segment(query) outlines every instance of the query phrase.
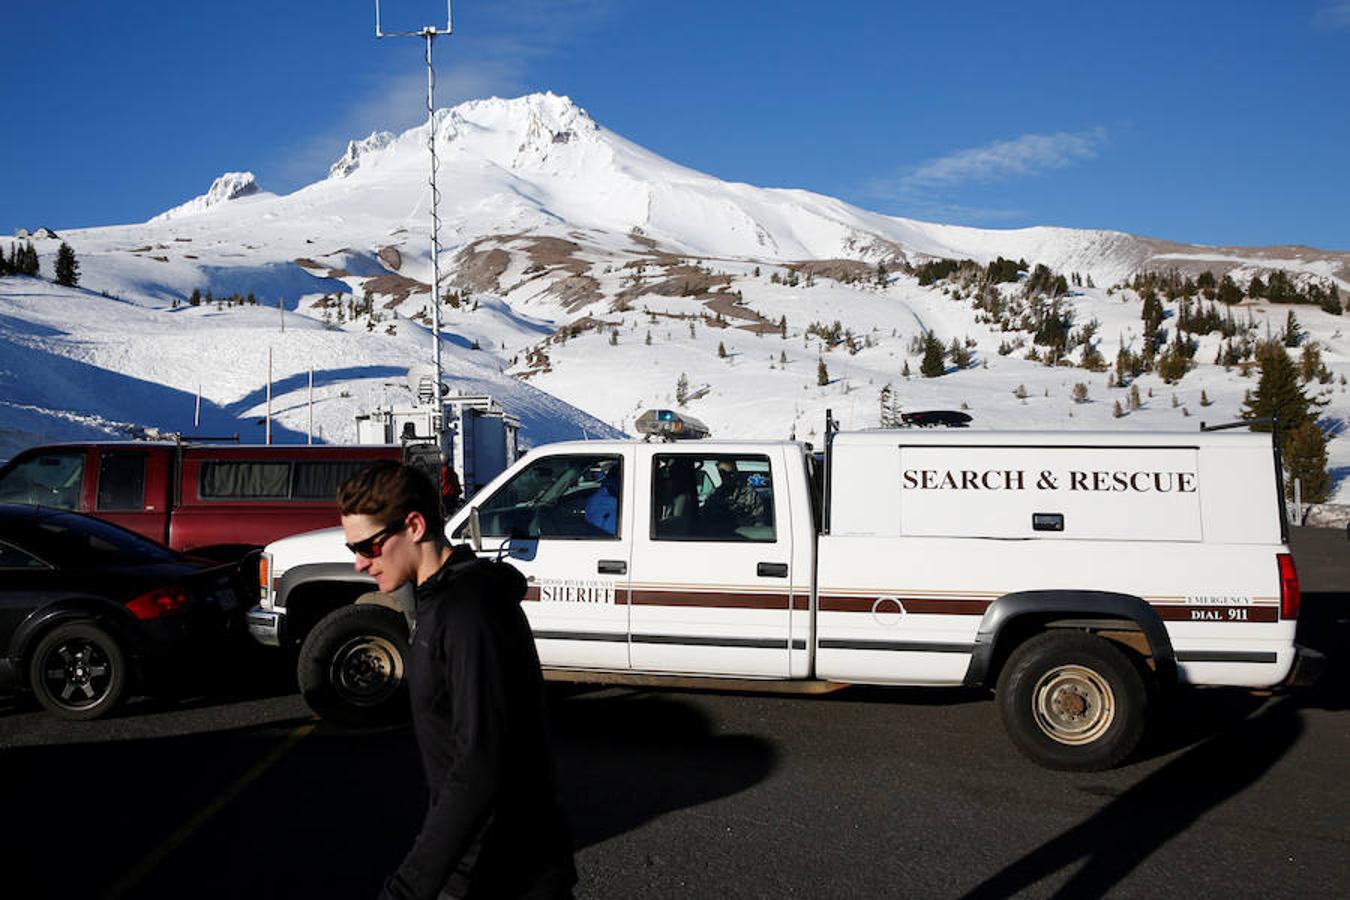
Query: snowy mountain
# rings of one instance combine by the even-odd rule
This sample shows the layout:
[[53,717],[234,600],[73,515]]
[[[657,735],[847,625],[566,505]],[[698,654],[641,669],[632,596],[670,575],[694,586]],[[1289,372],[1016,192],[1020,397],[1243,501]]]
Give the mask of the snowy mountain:
[[197,197],[154,217],[151,221],[166,221],[211,210],[222,204],[242,198],[260,196],[269,197],[274,195],[261,192],[253,173],[249,172],[228,172],[216,179],[206,194]]
[[[854,428],[878,425],[880,389],[889,382],[905,408],[968,406],[980,427],[1116,427],[1191,430],[1201,420],[1235,419],[1253,378],[1215,364],[1226,340],[1216,333],[1196,336],[1193,369],[1172,385],[1151,373],[1139,375],[1139,406],[1116,418],[1115,401],[1131,405],[1111,373],[1026,359],[1040,345],[1010,314],[981,307],[992,290],[1025,316],[1039,315],[1022,282],[971,285],[971,267],[921,285],[920,266],[934,260],[1023,260],[1064,275],[1070,288],[1051,302],[1109,366],[1122,348],[1141,350],[1140,294],[1114,287],[1145,269],[1231,277],[1240,287],[1280,270],[1294,286],[1350,294],[1350,254],[1298,247],[1223,248],[1186,245],[1110,231],[1043,227],[992,231],[880,215],[816,193],[729,183],[675,164],[607,130],[566,97],[538,94],[512,100],[487,99],[437,111],[434,125],[440,172],[444,347],[450,379],[495,393],[524,418],[530,441],[629,428],[641,409],[676,403],[677,394],[721,436],[810,437],[828,408]],[[268,346],[272,346],[280,416],[292,437],[304,434],[308,369],[313,364],[325,440],[349,440],[357,407],[377,401],[408,365],[429,359],[430,252],[426,124],[400,134],[381,132],[350,142],[326,178],[283,197],[262,192],[250,173],[227,173],[201,196],[138,225],[60,231],[81,260],[82,289],[74,292],[30,279],[0,278],[0,458],[25,444],[90,429],[183,428],[199,383],[212,407],[212,430],[247,431],[259,417]],[[1323,423],[1338,436],[1350,411],[1341,377],[1350,369],[1343,319],[1317,308],[1247,299],[1233,308],[1247,335],[1280,334],[1294,308],[1307,344],[1318,344],[1328,383],[1313,379],[1307,391],[1326,394]],[[915,341],[929,331],[968,350],[970,362],[937,378],[920,378]],[[1350,439],[1334,437],[1330,451],[1342,501],[1350,501]],[[185,304],[194,290],[213,299],[253,296],[260,305]],[[38,241],[44,274],[50,276],[56,242]],[[1171,335],[1182,312],[1178,302],[1166,302]],[[1087,387],[1086,403],[1070,396],[1079,382]]]

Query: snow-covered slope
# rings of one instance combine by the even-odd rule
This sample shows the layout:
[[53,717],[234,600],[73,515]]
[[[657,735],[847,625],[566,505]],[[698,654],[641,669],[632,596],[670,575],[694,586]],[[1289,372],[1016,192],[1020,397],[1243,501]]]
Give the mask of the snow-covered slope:
[[[454,290],[454,303],[443,305],[446,370],[463,388],[490,390],[522,417],[531,442],[630,426],[640,409],[672,402],[682,372],[690,386],[690,408],[722,435],[810,437],[827,407],[856,428],[876,425],[881,386],[891,382],[906,408],[968,405],[980,426],[1178,428],[1236,416],[1251,379],[1213,365],[1218,340],[1201,338],[1196,368],[1174,387],[1146,374],[1142,408],[1117,419],[1106,374],[1046,366],[998,349],[1014,339],[946,284],[923,287],[901,268],[934,258],[1019,259],[1083,277],[1070,302],[1079,325],[1097,319],[1096,349],[1111,363],[1119,346],[1139,347],[1139,297],[1105,289],[1143,269],[1228,272],[1240,283],[1276,268],[1350,294],[1350,254],[1297,247],[1217,248],[1178,244],[1111,231],[1054,228],[976,229],[881,215],[814,193],[727,183],[665,159],[607,130],[566,97],[538,95],[466,103],[437,113],[443,290]],[[381,397],[410,364],[428,361],[430,257],[427,124],[397,135],[383,131],[350,143],[324,179],[285,196],[263,193],[249,173],[227,173],[204,195],[139,225],[61,231],[80,259],[83,289],[73,292],[31,279],[0,279],[0,458],[25,444],[91,429],[157,427],[184,431],[200,380],[213,430],[257,432],[269,345],[280,386],[275,405],[290,438],[304,433],[307,368],[316,367],[316,420],[327,440],[350,440],[352,415]],[[1309,340],[1319,342],[1333,379],[1322,420],[1338,435],[1350,410],[1338,379],[1350,366],[1341,318],[1304,305],[1296,308]],[[911,341],[928,330],[970,345],[975,367],[921,380]],[[837,321],[857,338],[856,353],[824,346],[808,326]],[[1330,445],[1343,501],[1350,499],[1350,440],[1336,436]],[[1278,334],[1287,309],[1256,301],[1238,311]],[[192,291],[214,298],[253,295],[260,305],[184,305]],[[48,278],[57,242],[37,241]],[[1089,402],[1074,403],[1069,393],[1079,381],[1088,385]],[[829,385],[816,385],[818,362],[826,362]],[[890,270],[884,287],[872,276],[879,262]]]

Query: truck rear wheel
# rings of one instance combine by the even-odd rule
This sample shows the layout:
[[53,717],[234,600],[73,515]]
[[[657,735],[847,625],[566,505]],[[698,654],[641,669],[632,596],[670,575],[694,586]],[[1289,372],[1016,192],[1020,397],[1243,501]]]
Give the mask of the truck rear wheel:
[[997,679],[997,699],[1006,730],[1018,750],[1037,764],[1056,770],[1094,771],[1115,767],[1137,748],[1146,728],[1150,695],[1142,672],[1124,652],[1110,641],[1084,633],[1051,631],[1029,639],[1013,652]]
[[361,604],[340,607],[321,619],[308,634],[300,648],[297,666],[297,679],[302,696],[313,711],[325,719],[356,726],[378,725],[406,718],[408,714],[407,663],[409,657],[408,628],[403,616],[381,605]]

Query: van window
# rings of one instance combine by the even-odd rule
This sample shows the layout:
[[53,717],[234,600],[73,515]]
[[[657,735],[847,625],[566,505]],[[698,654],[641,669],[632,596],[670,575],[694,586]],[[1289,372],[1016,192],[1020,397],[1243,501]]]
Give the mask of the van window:
[[83,450],[45,452],[17,463],[0,478],[0,502],[42,505],[70,510],[78,510],[81,500],[85,454]]
[[205,499],[287,499],[290,485],[290,463],[285,461],[209,461],[202,464],[200,478],[200,496]]
[[520,472],[478,507],[483,535],[581,539],[617,539],[620,535],[619,521],[623,484],[621,460],[618,456],[571,455],[544,457]]
[[371,460],[329,460],[325,461],[297,461],[294,465],[292,480],[291,498],[295,500],[314,500],[335,501],[338,487],[348,479],[371,464]]
[[146,455],[142,453],[107,453],[100,456],[96,509],[102,511],[139,511],[144,510],[146,461]]
[[693,454],[661,454],[653,458],[652,539],[683,541],[731,541],[772,542],[776,540],[772,475],[768,457],[742,454],[701,455]]

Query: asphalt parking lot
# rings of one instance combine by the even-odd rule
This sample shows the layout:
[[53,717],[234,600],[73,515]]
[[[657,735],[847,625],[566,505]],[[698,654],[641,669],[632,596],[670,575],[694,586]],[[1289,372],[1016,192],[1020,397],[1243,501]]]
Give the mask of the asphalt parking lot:
[[[988,700],[964,691],[851,689],[821,698],[554,687],[550,707],[563,799],[573,821],[581,878],[578,897],[1047,897],[1344,896],[1350,888],[1350,807],[1342,801],[1350,767],[1349,592],[1319,589],[1304,573],[1307,596],[1301,638],[1330,652],[1333,665],[1317,688],[1284,696],[1193,690],[1166,714],[1150,745],[1133,764],[1108,773],[1064,774],[1038,769],[1015,755]],[[312,719],[274,658],[252,654],[226,682],[198,697],[138,702],[113,721],[65,724],[15,700],[0,702],[0,788],[6,823],[0,892],[12,897],[373,897],[418,828],[424,796],[412,734],[405,726],[370,732],[342,730]],[[1326,545],[1333,570],[1338,547]]]

